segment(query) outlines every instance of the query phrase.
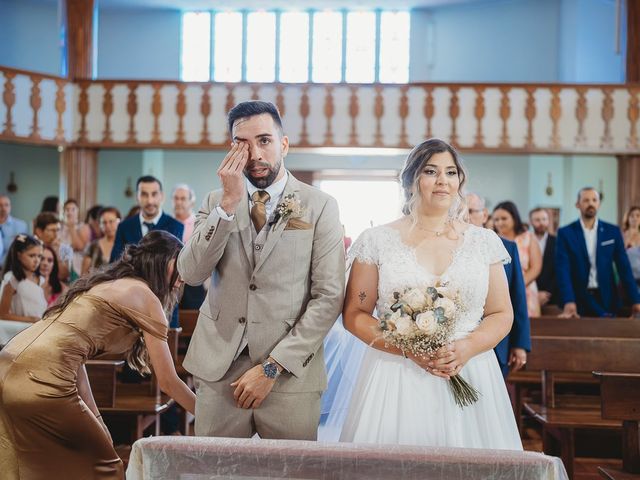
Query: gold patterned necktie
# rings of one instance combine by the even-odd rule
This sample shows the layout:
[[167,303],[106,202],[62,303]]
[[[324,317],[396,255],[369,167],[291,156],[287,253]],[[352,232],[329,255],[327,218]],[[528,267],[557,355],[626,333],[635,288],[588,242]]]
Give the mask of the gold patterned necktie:
[[252,194],[251,198],[253,203],[250,214],[253,224],[255,228],[258,233],[262,230],[266,222],[266,204],[270,199],[270,194],[263,190],[258,190]]

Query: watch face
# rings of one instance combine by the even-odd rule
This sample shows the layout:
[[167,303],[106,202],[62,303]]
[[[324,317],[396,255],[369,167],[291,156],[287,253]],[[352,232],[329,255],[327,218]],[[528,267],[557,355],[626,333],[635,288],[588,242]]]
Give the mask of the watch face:
[[261,366],[263,366],[263,370],[266,377],[273,379],[275,379],[278,373],[278,371],[277,367],[275,363],[265,363]]

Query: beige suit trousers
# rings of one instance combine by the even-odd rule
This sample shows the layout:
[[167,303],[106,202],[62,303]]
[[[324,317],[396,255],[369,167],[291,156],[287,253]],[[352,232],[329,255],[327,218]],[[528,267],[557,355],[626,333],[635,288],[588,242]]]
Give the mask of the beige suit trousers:
[[320,414],[320,404],[321,392],[271,392],[258,409],[245,409],[237,407],[233,395],[234,388],[229,385],[236,380],[245,372],[254,366],[248,355],[240,355],[232,364],[230,369],[220,381],[211,382],[195,377],[196,392],[195,435],[200,436],[250,438],[256,433],[263,439],[316,440]]

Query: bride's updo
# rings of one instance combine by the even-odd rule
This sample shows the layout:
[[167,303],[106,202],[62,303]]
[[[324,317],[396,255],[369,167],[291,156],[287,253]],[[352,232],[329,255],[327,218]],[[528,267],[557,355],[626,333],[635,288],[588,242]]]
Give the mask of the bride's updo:
[[419,179],[426,165],[434,154],[448,152],[451,154],[455,165],[458,171],[459,184],[458,197],[451,207],[449,214],[452,219],[464,219],[466,215],[466,206],[462,190],[466,180],[466,173],[458,153],[452,146],[442,140],[435,138],[431,138],[415,146],[409,154],[406,160],[400,176],[401,184],[403,189],[405,200],[402,211],[405,215],[409,215],[415,218],[416,209],[420,201],[421,196]]

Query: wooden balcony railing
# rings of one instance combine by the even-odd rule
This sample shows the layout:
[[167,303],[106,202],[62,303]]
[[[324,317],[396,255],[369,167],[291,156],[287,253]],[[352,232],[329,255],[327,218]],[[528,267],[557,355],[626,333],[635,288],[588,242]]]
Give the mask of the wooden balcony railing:
[[638,125],[640,85],[548,84],[328,84],[232,84],[159,81],[102,80],[71,82],[61,78],[0,67],[0,83],[3,92],[0,104],[0,140],[104,148],[225,148],[229,142],[226,127],[226,111],[242,100],[257,99],[272,101],[280,109],[287,134],[293,147],[359,147],[408,148],[426,138],[434,136],[447,140],[466,151],[495,152],[640,154]]

